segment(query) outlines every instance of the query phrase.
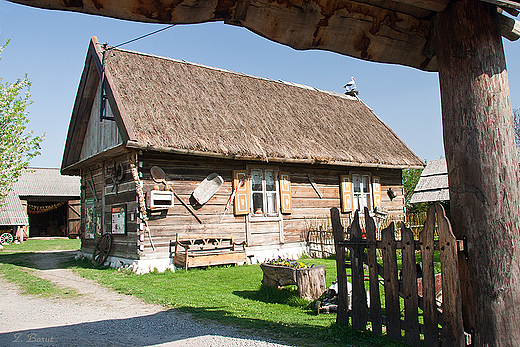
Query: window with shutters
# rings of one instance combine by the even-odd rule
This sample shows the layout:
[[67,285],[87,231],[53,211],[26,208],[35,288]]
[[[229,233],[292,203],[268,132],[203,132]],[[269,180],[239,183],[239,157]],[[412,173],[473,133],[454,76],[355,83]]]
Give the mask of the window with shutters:
[[251,171],[251,204],[252,208],[251,213],[251,217],[268,217],[272,216],[274,217],[279,215],[278,199],[278,173],[276,169],[253,168]]
[[366,174],[352,174],[353,196],[353,206],[354,210],[358,210],[363,211],[366,206],[371,212],[373,208],[372,195],[372,187],[371,182],[370,175]]

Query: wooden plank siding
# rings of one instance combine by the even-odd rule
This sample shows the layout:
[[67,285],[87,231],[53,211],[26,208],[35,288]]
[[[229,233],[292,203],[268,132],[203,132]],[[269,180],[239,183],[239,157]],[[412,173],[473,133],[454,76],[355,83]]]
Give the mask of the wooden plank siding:
[[[139,175],[145,195],[157,184],[162,191],[165,186],[152,180],[150,169],[154,166],[159,166],[165,173],[167,183],[184,202],[191,205],[202,224],[175,198],[173,207],[162,210],[148,210],[150,234],[155,250],[148,235],[144,233],[144,226],[140,216],[138,199],[130,168],[130,159],[136,154],[129,154],[102,161],[91,168],[82,170],[82,205],[86,199],[93,198],[89,183],[91,171],[98,200],[95,204],[95,211],[102,211],[104,206],[104,230],[111,231],[111,209],[122,204],[126,205],[127,216],[126,235],[114,235],[114,243],[111,255],[132,259],[147,259],[166,258],[171,256],[169,245],[177,233],[181,236],[198,234],[213,235],[232,235],[236,242],[246,241],[248,246],[275,246],[283,243],[294,244],[307,241],[310,223],[313,218],[328,218],[330,208],[340,206],[340,176],[349,173],[348,168],[337,167],[275,163],[258,163],[235,160],[159,153],[145,151],[136,156]],[[222,219],[228,201],[233,192],[232,182],[233,170],[243,170],[257,167],[272,168],[290,175],[291,189],[292,213],[261,219],[248,216],[235,216],[231,205]],[[381,179],[383,207],[393,214],[403,214],[401,171],[388,169],[363,169],[364,173],[368,172]],[[213,197],[204,206],[199,206],[191,199],[191,194],[204,178],[214,172],[218,173],[225,181]],[[125,173],[122,181],[115,185],[111,173],[114,163],[122,163]],[[82,251],[92,253],[97,240],[83,238]],[[391,203],[386,193],[391,186],[397,196]],[[313,180],[322,197],[320,199],[309,178]],[[84,209],[82,209],[82,221],[84,221]],[[351,172],[360,172],[358,168]]]
[[[138,248],[139,237],[138,232],[138,209],[137,196],[129,165],[129,155],[116,157],[111,160],[100,162],[91,168],[82,170],[81,177],[82,183],[81,187],[82,203],[82,230],[84,230],[85,212],[85,199],[95,198],[90,188],[91,174],[96,196],[98,200],[94,203],[95,213],[104,211],[103,226],[105,231],[112,231],[111,218],[111,210],[113,206],[126,205],[126,235],[114,235],[112,249],[110,255],[130,259],[139,259]],[[106,173],[113,168],[114,162],[122,164],[124,172],[123,179],[116,187],[110,173]],[[83,233],[82,242],[82,252],[92,254],[98,239],[86,239]]]

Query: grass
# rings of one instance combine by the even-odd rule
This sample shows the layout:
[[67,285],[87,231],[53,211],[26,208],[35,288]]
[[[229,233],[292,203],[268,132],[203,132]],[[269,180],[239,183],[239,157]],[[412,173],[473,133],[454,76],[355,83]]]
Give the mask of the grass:
[[75,291],[69,288],[62,288],[57,286],[48,280],[38,277],[35,273],[35,265],[32,260],[32,256],[36,251],[70,250],[75,250],[79,249],[79,240],[60,239],[54,240],[32,240],[31,239],[21,244],[14,244],[4,245],[4,249],[0,251],[0,274],[1,278],[18,286],[23,294],[36,295],[43,297],[64,298],[72,297],[78,295]]
[[76,250],[80,249],[81,244],[81,240],[77,239],[60,238],[58,239],[51,239],[47,240],[35,239],[29,239],[22,243],[18,244],[10,243],[12,244],[3,245],[4,249],[0,251],[0,255],[3,254],[15,252],[25,252],[23,253],[32,252],[47,251],[70,250]]
[[[136,296],[147,302],[188,313],[199,319],[205,319],[235,326],[265,336],[281,340],[292,345],[305,346],[404,346],[400,343],[335,324],[336,315],[313,315],[313,303],[299,298],[295,286],[288,286],[282,289],[265,288],[261,286],[262,272],[258,264],[234,267],[215,267],[207,269],[179,270],[174,273],[169,271],[162,273],[153,272],[145,275],[137,275],[129,271],[100,267],[93,267],[89,260],[71,260],[61,265],[72,269],[82,276],[91,279],[118,292]],[[61,240],[31,240],[19,245],[10,245],[0,252],[0,276],[6,280],[17,284],[25,293],[49,297],[70,297],[76,294],[57,287],[50,282],[37,277],[32,269],[36,267],[31,260],[34,253],[39,251],[60,250],[75,250],[79,248],[79,240],[59,239]],[[302,259],[306,262],[326,266],[328,287],[336,277],[336,265],[334,259]]]
[[[340,327],[335,324],[336,315],[313,315],[313,303],[298,298],[295,285],[281,289],[265,288],[261,286],[262,272],[258,264],[234,267],[216,267],[205,269],[180,270],[175,272],[153,273],[138,275],[127,271],[92,267],[89,261],[72,261],[66,264],[82,276],[92,279],[121,293],[137,296],[146,302],[160,304],[166,307],[189,313],[200,319],[207,319],[239,327],[276,338],[298,346],[335,346],[339,344],[357,346],[401,346],[402,344],[367,333],[363,333],[347,327]],[[325,265],[328,286],[336,277],[335,259],[312,259],[316,265]]]

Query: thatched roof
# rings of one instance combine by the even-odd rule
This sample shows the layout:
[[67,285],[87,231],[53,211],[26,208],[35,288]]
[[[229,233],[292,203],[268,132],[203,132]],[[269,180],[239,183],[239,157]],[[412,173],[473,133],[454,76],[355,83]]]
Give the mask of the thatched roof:
[[[111,49],[107,52],[105,71],[114,102],[123,127],[122,133],[127,147],[257,160],[274,161],[316,162],[338,165],[392,167],[422,167],[423,163],[389,127],[374,114],[372,110],[358,98],[285,82],[266,79],[181,61],[119,49]],[[94,39],[94,46],[98,53],[92,56],[99,59],[102,49]]]
[[410,201],[412,203],[442,201],[447,201],[450,199],[449,192],[448,178],[446,161],[445,158],[434,160],[428,162],[426,167],[423,171]]

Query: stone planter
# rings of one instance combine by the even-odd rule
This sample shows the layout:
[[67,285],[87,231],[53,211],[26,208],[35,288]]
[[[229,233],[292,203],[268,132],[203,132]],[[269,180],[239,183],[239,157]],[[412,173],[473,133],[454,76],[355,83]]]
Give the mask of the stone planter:
[[297,285],[299,297],[308,300],[314,300],[320,297],[326,290],[326,281],[325,283],[326,272],[323,264],[312,268],[295,268],[283,266],[273,265],[262,263],[260,266],[263,272],[263,278],[262,283],[264,286],[279,287],[287,285]]

